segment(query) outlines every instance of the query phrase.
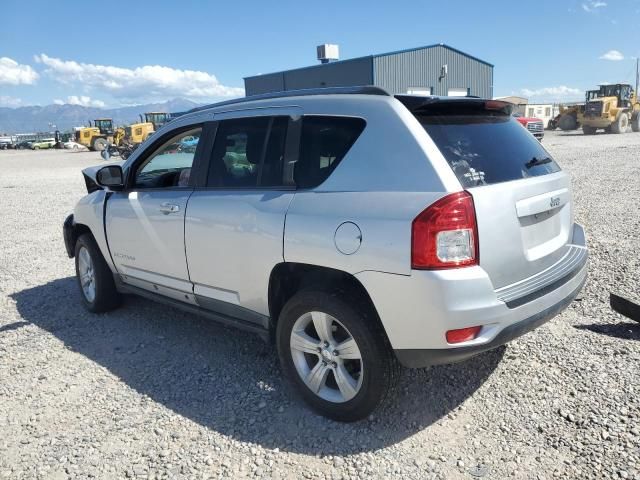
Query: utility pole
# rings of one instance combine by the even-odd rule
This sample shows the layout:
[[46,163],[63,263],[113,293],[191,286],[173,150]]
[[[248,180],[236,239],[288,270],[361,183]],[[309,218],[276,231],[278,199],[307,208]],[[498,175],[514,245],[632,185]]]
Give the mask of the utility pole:
[[640,64],[640,58],[638,57],[636,57],[636,84],[635,86],[636,98],[638,98],[638,88],[640,81],[640,72],[639,68]]

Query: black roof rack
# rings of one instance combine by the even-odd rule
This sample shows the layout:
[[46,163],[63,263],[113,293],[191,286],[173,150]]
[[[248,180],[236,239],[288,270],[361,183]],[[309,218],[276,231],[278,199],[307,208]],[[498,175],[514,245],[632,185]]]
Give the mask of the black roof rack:
[[390,96],[388,92],[380,87],[372,86],[352,86],[347,87],[333,87],[292,90],[268,93],[249,96],[198,107],[188,111],[187,113],[191,113],[217,107],[238,104],[258,100],[272,99],[299,96],[326,95],[345,94],[345,95],[352,94]]

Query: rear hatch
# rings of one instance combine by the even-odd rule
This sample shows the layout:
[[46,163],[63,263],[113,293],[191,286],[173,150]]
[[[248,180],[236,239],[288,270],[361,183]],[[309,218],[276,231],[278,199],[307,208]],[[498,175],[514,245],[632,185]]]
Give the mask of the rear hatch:
[[[421,105],[415,100],[404,102],[420,122],[442,153],[464,189],[472,195],[477,217],[480,266],[489,274],[495,289],[510,285],[535,275],[552,266],[567,254],[573,233],[573,220],[570,189],[570,180],[540,143],[510,115],[511,107],[502,102],[467,99],[452,100],[438,99],[424,99]],[[401,102],[409,97],[398,97]]]

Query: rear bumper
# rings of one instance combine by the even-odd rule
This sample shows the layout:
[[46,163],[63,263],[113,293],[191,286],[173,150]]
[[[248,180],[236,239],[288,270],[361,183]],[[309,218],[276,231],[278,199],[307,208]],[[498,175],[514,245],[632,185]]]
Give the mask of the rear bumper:
[[[511,287],[495,290],[487,273],[480,267],[435,271],[413,271],[410,276],[375,272],[362,272],[356,275],[369,294],[377,310],[392,347],[401,363],[411,368],[460,361],[482,352],[495,348],[539,326],[564,309],[577,295],[586,281],[588,256],[583,228],[576,223],[569,252],[556,264],[544,271]],[[481,333],[474,339],[460,344],[449,344],[446,339],[446,331],[482,325]]]
[[423,368],[428,366],[461,362],[481,353],[497,348],[529,332],[542,325],[563,311],[574,299],[578,294],[586,281],[586,274],[580,284],[572,293],[554,305],[525,319],[510,325],[505,328],[491,341],[483,344],[466,347],[439,349],[401,349],[393,351],[402,365],[409,368]]

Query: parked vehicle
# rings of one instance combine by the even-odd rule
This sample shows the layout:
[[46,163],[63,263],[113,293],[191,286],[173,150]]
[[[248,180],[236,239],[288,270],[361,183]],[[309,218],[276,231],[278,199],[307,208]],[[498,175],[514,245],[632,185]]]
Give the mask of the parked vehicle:
[[606,133],[625,134],[631,124],[633,132],[640,132],[640,102],[634,89],[628,84],[608,84],[599,86],[599,90],[593,98],[587,100],[581,124],[584,134],[591,135],[595,134],[598,129],[604,129]]
[[31,146],[30,147],[32,150],[43,149],[53,148],[56,144],[56,140],[53,138],[46,138],[48,139],[43,139],[36,141],[31,142]]
[[70,149],[75,151],[82,150],[86,149],[87,148],[83,145],[72,140],[63,143],[63,147],[66,149]]
[[[78,283],[84,305],[93,313],[116,309],[124,292],[136,294],[258,334],[276,344],[283,371],[311,407],[330,418],[350,422],[368,416],[394,388],[399,366],[418,367],[460,361],[503,344],[543,324],[564,309],[579,292],[586,278],[587,250],[583,228],[573,222],[570,179],[538,141],[518,124],[508,103],[472,98],[393,96],[376,87],[320,89],[249,97],[198,109],[168,123],[125,162],[83,170],[88,193],[65,221],[63,231],[68,255],[75,258]],[[181,141],[189,136],[199,140],[193,152],[180,149]]]
[[119,139],[114,139],[115,136],[124,136],[124,130],[115,128],[112,119],[108,118],[94,119],[93,126],[90,120],[88,127],[78,128],[75,133],[75,141],[94,151],[101,151],[105,149],[108,143],[118,143]]
[[15,148],[21,150],[27,149],[31,149],[31,148],[33,141],[21,141],[15,145]]
[[513,115],[519,123],[529,131],[534,137],[540,141],[544,138],[544,124],[542,120],[537,118],[526,117],[519,113],[514,113]]
[[11,149],[15,148],[14,145],[15,137],[9,136],[0,136],[0,149],[2,150],[7,149]]

